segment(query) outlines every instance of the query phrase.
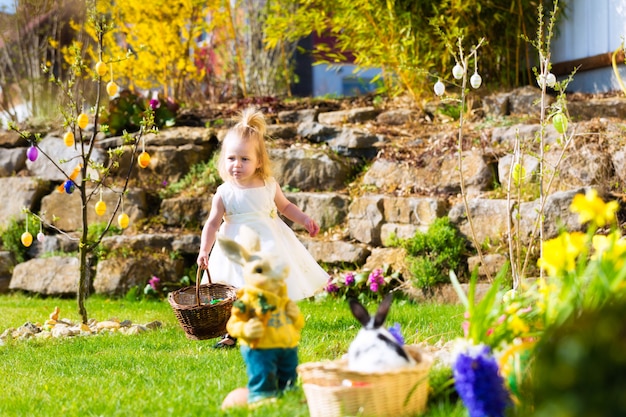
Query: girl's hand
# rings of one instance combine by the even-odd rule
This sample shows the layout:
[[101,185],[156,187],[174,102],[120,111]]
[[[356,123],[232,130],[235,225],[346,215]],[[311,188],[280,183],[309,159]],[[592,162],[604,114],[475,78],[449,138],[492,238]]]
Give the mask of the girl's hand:
[[200,269],[207,269],[208,267],[208,254],[206,253],[201,252],[198,257],[197,260],[197,264]]
[[311,218],[307,216],[304,223],[304,226],[309,233],[311,237],[315,237],[318,233],[320,229],[319,225]]

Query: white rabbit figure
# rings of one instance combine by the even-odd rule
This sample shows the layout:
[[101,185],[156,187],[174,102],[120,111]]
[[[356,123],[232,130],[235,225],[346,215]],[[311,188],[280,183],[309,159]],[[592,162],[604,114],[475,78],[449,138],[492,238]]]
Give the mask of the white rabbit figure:
[[363,327],[349,346],[348,353],[348,370],[367,373],[382,372],[415,365],[415,361],[405,350],[392,334],[383,326],[393,299],[393,293],[389,293],[379,306],[375,315],[371,317],[366,308],[354,298],[349,300],[351,311]]

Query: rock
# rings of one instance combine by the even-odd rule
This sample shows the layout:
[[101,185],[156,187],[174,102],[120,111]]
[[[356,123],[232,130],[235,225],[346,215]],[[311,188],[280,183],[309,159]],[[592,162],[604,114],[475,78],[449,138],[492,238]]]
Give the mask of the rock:
[[269,149],[270,156],[277,181],[283,187],[296,187],[302,191],[325,191],[343,189],[352,169],[346,161],[327,151],[310,148],[294,148],[287,149]]
[[0,178],[0,201],[3,201],[0,205],[0,229],[6,228],[12,220],[21,220],[25,218],[23,207],[34,211],[42,197],[48,192],[49,184],[45,181],[40,180],[34,177],[9,177],[7,178]]
[[0,153],[0,177],[8,177],[14,175],[26,167],[26,152],[27,148],[15,148],[13,149],[3,149]]
[[120,323],[116,321],[106,320],[107,321],[102,321],[97,323],[96,326],[97,331],[100,332],[103,330],[109,330],[114,331],[120,329]]
[[[82,204],[79,193],[75,192],[70,195],[66,193],[61,193],[55,190],[43,198],[41,202],[42,218],[47,222],[64,231],[74,231],[82,229],[82,218],[81,216]],[[87,217],[89,224],[108,221],[118,203],[121,196],[107,188],[102,191],[102,199],[106,204],[107,209],[106,213],[102,216],[97,215],[94,208],[96,203],[100,200],[98,191],[93,190],[88,190],[92,195],[87,208]],[[124,211],[129,216],[131,224],[146,217],[148,213],[148,199],[145,191],[140,189],[130,189],[124,197]],[[121,213],[121,202],[120,207],[115,217]],[[118,225],[115,219],[113,225]]]
[[356,108],[348,110],[344,110],[328,112],[318,114],[318,119],[320,123],[332,125],[335,124],[360,123],[375,119],[375,118],[380,112],[373,107],[364,107],[362,108]]
[[75,257],[55,256],[53,257],[32,259],[16,265],[13,271],[13,275],[9,287],[12,290],[20,290],[37,293],[45,295],[63,295],[76,294],[79,278],[79,260]]
[[[304,192],[292,193],[285,193],[286,197],[304,212],[316,220],[322,231],[338,226],[343,224],[347,216],[349,203],[349,198],[343,194],[328,192]],[[293,223],[287,219],[284,220],[296,230],[305,230],[302,226]]]
[[0,294],[8,292],[14,266],[16,265],[15,259],[12,253],[8,251],[0,251]]

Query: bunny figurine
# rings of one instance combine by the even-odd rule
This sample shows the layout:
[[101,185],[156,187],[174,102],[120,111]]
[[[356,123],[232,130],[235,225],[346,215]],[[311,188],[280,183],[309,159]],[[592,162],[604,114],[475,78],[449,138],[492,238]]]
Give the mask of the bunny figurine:
[[300,337],[300,332],[304,325],[304,318],[295,302],[288,298],[285,280],[288,274],[288,266],[273,254],[261,252],[259,237],[253,230],[246,226],[241,226],[238,238],[242,245],[231,239],[218,235],[217,241],[230,260],[242,265],[245,284],[237,293],[238,299],[233,304],[231,316],[227,324],[227,332],[239,340],[241,353],[247,366],[248,381],[247,388],[247,404],[274,397],[295,384],[297,377],[296,368],[298,364],[297,347]]
[[398,340],[383,326],[393,299],[393,293],[389,293],[378,307],[375,317],[371,317],[366,308],[355,299],[350,299],[349,302],[352,313],[363,326],[359,331],[356,337],[349,346],[348,353],[348,370],[367,373],[384,372],[394,369],[416,365],[415,360],[409,355]]

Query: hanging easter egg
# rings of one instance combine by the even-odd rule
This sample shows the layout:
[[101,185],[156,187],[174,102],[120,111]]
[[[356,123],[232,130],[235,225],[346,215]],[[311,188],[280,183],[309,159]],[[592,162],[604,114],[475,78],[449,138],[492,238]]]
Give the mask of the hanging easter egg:
[[34,146],[30,146],[27,151],[27,158],[32,162],[34,162],[38,157],[38,149]]
[[45,234],[43,232],[39,232],[37,235],[37,239],[39,242],[43,242],[45,239]]
[[121,213],[118,217],[117,219],[119,227],[122,229],[124,229],[128,227],[130,221],[129,216],[125,213]]
[[102,77],[107,74],[108,69],[107,65],[103,62],[102,61],[98,61],[95,66],[96,72],[100,77]]
[[566,116],[561,112],[557,112],[552,118],[552,123],[554,127],[557,131],[558,133],[562,134],[566,132],[568,124],[568,120]]
[[142,168],[146,168],[150,164],[151,158],[149,154],[146,152],[144,151],[139,155],[138,160],[138,165]]
[[464,73],[463,67],[458,63],[453,67],[452,72],[452,73],[455,79],[457,79],[457,80],[462,78]]
[[66,180],[64,184],[64,191],[68,194],[72,194],[75,188],[75,183],[71,180]]
[[475,89],[479,88],[481,86],[482,80],[481,76],[476,72],[471,76],[470,81],[471,86]]
[[64,144],[68,147],[70,147],[74,145],[75,139],[74,135],[72,131],[69,131],[65,133],[63,138]]
[[543,88],[545,84],[546,79],[545,75],[541,74],[540,73],[537,77],[537,83],[540,88]]
[[118,85],[113,81],[109,81],[111,82],[107,83],[106,90],[109,96],[114,96],[118,93],[119,89]]
[[437,96],[442,96],[445,92],[445,86],[441,80],[439,80],[435,83],[434,87],[434,91]]
[[106,210],[106,204],[104,201],[100,200],[95,205],[95,211],[97,215],[101,216],[105,214]]
[[31,246],[31,245],[33,241],[33,236],[28,232],[24,232],[21,236],[21,241],[24,246],[27,247]]
[[548,73],[546,76],[545,81],[546,79],[546,85],[551,88],[553,88],[556,84],[556,76],[552,73]]
[[89,122],[89,118],[86,113],[82,113],[78,115],[77,120],[77,124],[79,128],[84,129],[86,128]]

